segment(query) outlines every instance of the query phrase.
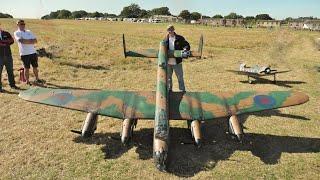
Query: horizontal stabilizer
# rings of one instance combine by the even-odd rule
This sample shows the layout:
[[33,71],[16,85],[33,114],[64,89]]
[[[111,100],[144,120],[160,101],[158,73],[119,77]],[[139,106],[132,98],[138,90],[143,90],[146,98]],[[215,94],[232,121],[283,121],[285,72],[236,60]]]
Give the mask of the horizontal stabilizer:
[[[123,33],[123,43],[124,57],[138,57],[153,58],[157,58],[158,56],[159,51],[156,49],[151,49],[133,50],[127,50],[125,41],[125,37]],[[168,58],[181,58],[194,57],[201,58],[202,54],[203,46],[203,36],[201,35],[199,42],[199,44],[198,51],[192,51],[174,50],[175,51],[169,50],[168,53]]]

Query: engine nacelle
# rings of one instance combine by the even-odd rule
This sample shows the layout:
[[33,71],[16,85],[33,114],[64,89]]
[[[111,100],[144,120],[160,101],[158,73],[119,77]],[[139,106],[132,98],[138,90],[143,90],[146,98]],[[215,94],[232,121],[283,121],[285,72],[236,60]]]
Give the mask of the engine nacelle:
[[135,119],[124,119],[123,122],[121,136],[121,142],[126,145],[131,140],[133,133],[134,128],[136,125],[137,124],[137,120]]
[[194,142],[197,147],[200,148],[202,145],[202,141],[201,126],[201,122],[198,120],[193,120],[191,123],[190,129],[191,131],[192,137],[194,138]]
[[82,127],[81,136],[84,137],[90,137],[94,134],[94,130],[95,131],[97,127],[97,123],[98,115],[94,113],[88,113],[88,114],[85,121],[84,122]]
[[236,115],[232,115],[229,120],[229,134],[230,132],[232,136],[237,138],[237,140],[241,142],[243,138],[243,129],[237,116]]

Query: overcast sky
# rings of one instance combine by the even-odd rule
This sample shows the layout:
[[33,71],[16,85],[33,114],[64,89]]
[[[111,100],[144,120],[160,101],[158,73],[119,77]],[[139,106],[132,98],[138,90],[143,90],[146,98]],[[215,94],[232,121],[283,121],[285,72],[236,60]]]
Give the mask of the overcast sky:
[[278,19],[283,19],[287,17],[312,16],[320,18],[320,0],[156,0],[137,0],[133,1],[115,0],[0,0],[1,3],[0,8],[0,12],[10,14],[17,18],[39,18],[46,14],[61,9],[66,9],[71,11],[80,10],[85,10],[88,12],[100,11],[98,12],[119,14],[124,6],[128,6],[132,3],[136,3],[142,8],[148,10],[159,7],[165,6],[169,7],[171,14],[178,15],[182,10],[186,9],[192,12],[196,11],[201,13],[204,15],[212,16],[216,14],[226,15],[231,12],[235,12],[244,16],[254,16],[258,14],[265,13],[270,14],[271,17]]

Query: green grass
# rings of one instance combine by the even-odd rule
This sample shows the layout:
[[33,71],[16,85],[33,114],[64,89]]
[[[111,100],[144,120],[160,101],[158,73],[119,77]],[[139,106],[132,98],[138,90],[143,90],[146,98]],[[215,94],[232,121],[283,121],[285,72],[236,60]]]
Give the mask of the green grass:
[[[122,121],[106,117],[100,117],[97,131],[91,140],[83,140],[68,130],[80,128],[85,117],[85,113],[41,105],[23,101],[12,90],[10,94],[0,94],[0,169],[1,179],[71,179],[75,178],[86,179],[92,178],[115,179],[174,179],[184,177],[190,177],[197,179],[320,179],[320,123],[319,119],[320,109],[320,75],[318,71],[320,64],[320,53],[317,49],[315,39],[320,37],[320,32],[296,31],[285,29],[263,29],[220,28],[176,24],[176,31],[188,39],[193,49],[197,48],[200,34],[205,35],[204,59],[198,61],[191,59],[183,63],[186,86],[189,91],[226,91],[265,90],[301,90],[310,96],[310,101],[306,104],[299,106],[241,116],[249,143],[242,145],[235,143],[225,134],[226,126],[226,119],[220,119],[214,122],[206,123],[204,135],[207,142],[203,149],[197,150],[191,145],[181,145],[180,141],[191,141],[185,122],[172,121],[169,173],[160,173],[155,169],[152,158],[153,121],[139,121],[134,138],[134,146],[127,148],[122,147],[118,141],[109,137],[118,136]],[[38,20],[27,20],[26,24],[35,34],[38,39],[37,47],[44,47],[55,55],[55,59],[40,58],[40,76],[54,87],[67,87],[132,90],[156,90],[156,61],[139,58],[123,58],[122,33],[126,35],[127,49],[158,48],[159,42],[165,35],[166,24],[141,24],[93,21],[55,20],[44,21]],[[225,71],[229,69],[237,70],[240,62],[245,62],[249,65],[260,64],[269,64],[280,70],[292,70],[288,73],[278,74],[279,85],[262,82],[251,85],[239,82],[247,79],[243,76],[238,76]],[[1,20],[1,27],[13,33],[15,26],[14,20]],[[12,47],[14,58],[14,69],[21,67],[16,43]],[[2,73],[4,88],[8,89],[6,73]],[[18,82],[18,71],[14,72]],[[26,85],[17,84],[24,89]],[[177,90],[176,78],[174,84]]]

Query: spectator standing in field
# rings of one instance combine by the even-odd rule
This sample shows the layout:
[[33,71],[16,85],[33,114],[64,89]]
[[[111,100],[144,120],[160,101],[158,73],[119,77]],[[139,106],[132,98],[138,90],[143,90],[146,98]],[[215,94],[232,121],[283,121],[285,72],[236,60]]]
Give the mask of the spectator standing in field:
[[[185,87],[183,75],[182,60],[182,58],[169,58],[168,63],[168,85],[169,91],[172,91],[172,77],[173,71],[174,71],[178,80],[179,86],[179,90],[183,92],[185,92]],[[175,29],[173,25],[169,25],[167,28],[167,32],[168,32],[167,36],[165,37],[165,41],[167,45],[168,50],[183,50],[188,51],[190,50],[190,46],[188,42],[186,41],[184,37],[175,33]]]
[[7,70],[9,84],[12,89],[19,89],[15,84],[13,69],[13,60],[10,46],[14,43],[14,41],[10,33],[1,29],[1,25],[0,28],[0,91],[1,93],[5,91],[2,88],[1,78],[3,67],[4,65],[6,68],[6,72]]
[[24,20],[18,20],[17,23],[17,27],[18,27],[17,31],[14,32],[14,36],[18,44],[20,56],[23,63],[24,69],[24,73],[26,81],[27,84],[31,85],[30,81],[29,80],[29,73],[30,65],[32,65],[33,71],[34,74],[36,79],[35,80],[36,83],[41,83],[43,82],[39,79],[38,70],[38,57],[36,53],[36,48],[35,50],[34,44],[38,42],[35,36],[30,30],[26,30],[25,28],[25,24]]

